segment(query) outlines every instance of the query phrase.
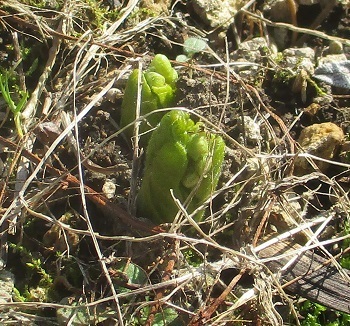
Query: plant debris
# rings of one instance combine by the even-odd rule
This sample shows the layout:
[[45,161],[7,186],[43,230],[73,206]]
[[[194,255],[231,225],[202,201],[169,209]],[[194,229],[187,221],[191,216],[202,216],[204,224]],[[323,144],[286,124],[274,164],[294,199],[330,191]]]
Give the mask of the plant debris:
[[[2,295],[0,320],[3,324],[58,325],[256,325],[309,324],[312,310],[315,325],[350,320],[349,299],[350,180],[348,66],[350,43],[348,1],[331,1],[327,4],[289,1],[86,1],[12,1],[0,1],[0,72],[2,83],[0,98],[1,246],[1,265]],[[205,195],[194,208],[173,189],[168,188],[179,167],[170,160],[171,149],[162,148],[162,159],[150,173],[144,165],[158,154],[147,149],[147,137],[158,130],[158,121],[169,112],[186,112],[203,137],[218,137],[225,152],[220,179],[214,170],[196,169],[204,174],[191,179],[191,196],[195,199],[196,183],[214,176],[217,187],[207,187]],[[148,193],[159,216],[154,220],[136,209],[143,181],[153,182],[158,176],[165,185],[157,194],[150,185]],[[170,87],[151,66],[155,57],[166,63],[171,76]],[[142,95],[151,83],[160,97],[170,90],[170,97],[158,105],[159,97],[146,98]],[[160,118],[154,121],[139,108],[147,101]],[[167,164],[175,172],[158,175]],[[130,118],[119,126],[125,108]],[[130,75],[133,79],[131,96],[127,86]],[[204,163],[213,159],[206,150]],[[194,161],[201,161],[199,149]],[[171,206],[172,214],[163,218]],[[126,133],[125,125],[134,125]],[[192,219],[199,211],[200,218]]]

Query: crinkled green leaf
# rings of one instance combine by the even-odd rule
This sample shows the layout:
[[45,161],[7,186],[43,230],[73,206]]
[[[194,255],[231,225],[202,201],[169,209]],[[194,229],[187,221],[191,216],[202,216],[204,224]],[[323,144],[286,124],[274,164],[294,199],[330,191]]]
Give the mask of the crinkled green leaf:
[[[142,116],[152,112],[155,112],[148,116],[147,121],[142,121],[140,125],[140,133],[142,134],[154,127],[156,127],[164,114],[164,112],[157,112],[158,109],[169,107],[173,104],[175,93],[175,86],[178,76],[176,71],[172,67],[170,62],[165,55],[157,54],[152,61],[148,69],[142,73],[141,79],[142,89],[141,93],[140,114]],[[120,126],[124,127],[135,121],[137,103],[139,70],[135,69],[131,74],[127,82],[122,103]],[[131,137],[133,134],[133,128],[129,127],[125,131],[126,136]],[[150,137],[144,136],[146,141]]]
[[177,79],[178,79],[178,75],[175,69],[172,67],[170,62],[166,56],[161,54],[157,54],[152,61],[149,68],[149,71],[153,71],[157,73],[162,75],[165,79],[166,83],[168,84],[173,88],[175,88]]
[[[149,142],[146,154],[145,170],[137,201],[139,214],[153,220],[158,223],[171,222],[174,218],[178,210],[171,193],[184,204],[193,190],[196,190],[187,207],[189,214],[199,207],[210,195],[216,188],[219,178],[224,155],[225,144],[220,136],[204,131],[201,123],[194,123],[188,113],[178,110],[173,110],[165,115],[157,128],[153,133]],[[195,217],[199,220],[204,214],[200,213]]]

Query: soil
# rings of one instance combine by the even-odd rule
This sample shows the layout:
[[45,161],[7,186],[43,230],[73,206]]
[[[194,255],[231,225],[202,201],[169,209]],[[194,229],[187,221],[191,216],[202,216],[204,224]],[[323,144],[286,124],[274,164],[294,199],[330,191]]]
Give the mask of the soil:
[[[61,111],[72,114],[81,112],[115,76],[119,78],[112,86],[123,93],[128,75],[141,62],[145,70],[156,53],[166,54],[178,72],[175,107],[184,107],[191,110],[194,121],[201,120],[208,130],[222,134],[227,146],[217,196],[208,205],[200,231],[192,227],[184,217],[183,224],[163,225],[161,231],[150,221],[136,211],[135,201],[142,179],[147,148],[134,148],[134,143],[118,132],[123,96],[111,100],[104,94],[79,123],[79,142],[82,158],[87,157],[96,168],[84,166],[80,175],[76,153],[66,136],[50,155],[46,162],[62,172],[61,178],[41,169],[21,196],[30,209],[17,202],[22,211],[17,217],[17,232],[7,235],[11,215],[2,220],[2,245],[9,244],[8,252],[3,257],[7,269],[14,274],[17,294],[10,308],[15,309],[27,322],[40,325],[52,323],[64,325],[72,315],[63,313],[54,303],[67,302],[84,306],[82,321],[76,325],[91,324],[112,325],[123,319],[126,325],[168,325],[175,315],[174,325],[219,325],[218,316],[229,326],[242,319],[241,325],[278,325],[283,320],[297,325],[302,319],[297,297],[284,293],[257,262],[244,256],[254,247],[307,221],[311,221],[333,210],[338,212],[318,238],[335,239],[344,234],[343,229],[348,227],[349,158],[347,140],[350,130],[349,89],[339,89],[314,80],[308,75],[304,100],[302,90],[292,91],[299,70],[297,66],[288,70],[266,47],[249,52],[248,68],[234,68],[229,74],[216,58],[233,63],[238,62],[237,38],[242,42],[272,35],[274,29],[245,15],[237,26],[231,25],[228,30],[212,30],[191,7],[190,3],[160,1],[164,16],[153,22],[152,11],[155,3],[146,1],[123,20],[115,36],[117,41],[99,40],[103,25],[92,31],[93,37],[85,44],[79,43],[77,38],[89,24],[84,17],[84,12],[77,14],[74,29],[66,36],[44,31],[52,36],[43,38],[25,13],[23,21],[14,14],[22,12],[16,7],[0,4],[1,15],[4,23],[0,28],[1,43],[0,62],[2,72],[12,66],[15,72],[10,82],[16,84],[23,76],[29,94],[33,94],[48,59],[46,55],[54,45],[54,39],[59,37],[62,41],[49,77],[45,81],[45,90],[37,100],[37,113],[28,126],[26,135],[34,138],[34,147],[27,147],[27,138],[19,139],[16,133],[12,113],[6,114],[6,105],[1,104],[3,123],[0,133],[2,172],[2,216],[18,196],[18,167],[27,150],[41,158],[63,130]],[[308,126],[329,121],[342,128],[345,136],[330,159],[338,163],[322,173],[315,164],[312,170],[304,175],[295,175],[293,155],[302,152],[297,143],[300,132]],[[347,5],[337,4],[326,16],[316,30],[348,42],[350,18]],[[210,50],[197,53],[186,63],[175,62],[176,56],[183,53],[182,45],[189,36],[200,37],[205,35]],[[203,267],[202,275],[188,283],[170,283],[177,277],[194,272],[195,268],[222,260],[226,255],[232,258],[231,267],[208,271]],[[319,4],[312,6],[299,6],[296,19],[299,27],[309,28],[322,9]],[[73,92],[74,65],[82,68],[81,57],[89,47],[105,44],[83,72]],[[113,12],[128,7],[127,2],[116,1],[112,7],[105,2],[87,10],[94,18],[101,14],[108,22]],[[314,48],[318,60],[328,51],[329,41],[306,33],[301,47]],[[123,211],[109,210],[89,193],[100,194],[105,198],[108,181],[116,186],[108,201]],[[254,285],[266,297],[255,297],[232,310],[232,304]],[[17,67],[13,34],[17,30],[22,50],[32,47]],[[52,25],[56,14],[47,2],[48,10],[35,13]],[[87,202],[82,202],[80,185],[65,178],[68,173],[92,189],[85,188]],[[326,248],[333,256],[345,248],[346,242],[338,241]],[[249,11],[267,13],[264,1],[258,1]],[[301,232],[291,239],[301,246],[306,242],[305,234]],[[137,290],[150,284],[157,285],[163,282],[171,284],[142,292]],[[48,121],[55,124],[54,130],[39,132]],[[283,49],[294,46],[290,30]],[[20,305],[20,301],[37,302],[38,306]],[[89,302],[100,311],[90,310],[83,305]],[[349,59],[349,46],[344,46],[342,53]],[[324,249],[316,248],[315,253],[325,257]],[[0,318],[13,322],[14,317],[9,314]],[[31,174],[37,163],[33,161],[28,168]],[[112,289],[112,282],[119,296],[117,301]],[[49,98],[51,102],[45,112],[44,105]],[[273,301],[282,307],[275,311]],[[21,86],[12,87],[16,95]],[[259,134],[250,129],[250,121]],[[132,296],[125,295],[129,291],[136,291]],[[30,76],[23,74],[32,68]],[[11,14],[7,19],[3,12]]]

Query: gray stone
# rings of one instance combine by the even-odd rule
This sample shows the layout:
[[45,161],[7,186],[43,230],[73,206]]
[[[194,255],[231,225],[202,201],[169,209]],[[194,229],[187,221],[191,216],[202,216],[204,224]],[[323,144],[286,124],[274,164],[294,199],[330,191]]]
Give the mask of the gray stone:
[[10,272],[5,270],[1,270],[0,273],[0,304],[13,301],[12,300],[12,293],[14,286],[14,280],[15,282],[14,275]]
[[247,41],[243,42],[239,45],[238,49],[233,52],[232,57],[233,59],[237,61],[242,60],[248,61],[251,63],[260,63],[262,55],[262,50],[266,49],[268,52],[268,45],[264,37],[258,37]]
[[223,29],[227,29],[232,22],[235,14],[241,6],[241,2],[236,0],[191,0],[190,4],[196,13],[205,23],[209,25],[213,28],[220,27]]
[[261,37],[257,37],[255,38],[241,43],[238,48],[239,50],[248,51],[257,51],[263,47],[268,47],[267,43],[265,38]]
[[284,65],[283,63],[284,68],[290,68],[294,71],[303,69],[310,73],[311,75],[314,71],[314,62],[315,52],[312,48],[306,47],[304,48],[289,48],[283,51],[282,53],[285,60]]
[[313,77],[326,83],[332,86],[346,89],[350,89],[350,60],[342,61],[327,62],[318,66],[315,70]]
[[251,143],[255,145],[259,143],[262,139],[262,137],[260,131],[260,127],[258,123],[254,121],[251,117],[247,116],[244,116],[243,119],[244,121],[239,120],[238,127],[241,132],[243,137],[245,138],[248,143]]

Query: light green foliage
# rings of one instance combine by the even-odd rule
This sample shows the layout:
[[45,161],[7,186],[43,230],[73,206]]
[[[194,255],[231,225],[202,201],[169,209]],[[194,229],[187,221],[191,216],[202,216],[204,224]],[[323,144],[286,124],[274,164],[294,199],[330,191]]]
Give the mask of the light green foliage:
[[179,55],[176,57],[176,61],[181,62],[186,62],[190,60],[195,54],[200,52],[206,49],[208,45],[206,41],[202,39],[194,37],[189,37],[189,38],[185,40],[183,46],[183,50],[184,54]]
[[193,55],[202,51],[207,48],[207,42],[202,39],[194,37],[189,37],[191,38],[186,39],[184,43],[184,52],[188,57],[192,57]]
[[343,313],[329,310],[324,306],[307,300],[300,308],[300,313],[306,317],[301,322],[301,326],[345,326],[350,324],[350,315]]
[[[140,215],[149,218],[158,223],[172,222],[178,210],[169,190],[173,189],[174,196],[184,204],[193,190],[193,196],[187,206],[187,212],[191,213],[206,200],[215,189],[217,185],[224,156],[225,143],[221,137],[204,131],[201,123],[194,123],[190,118],[189,114],[182,111],[175,110],[166,114],[162,119],[158,127],[151,136],[146,153],[146,159],[144,176],[138,198],[138,211]],[[197,221],[202,218],[203,212],[196,216]]]
[[[172,67],[170,62],[166,56],[159,54],[157,54],[152,61],[148,69],[144,72],[142,72],[141,81],[142,85],[140,114],[141,116],[151,112],[155,112],[146,118],[148,122],[142,121],[140,127],[140,132],[143,133],[158,124],[164,114],[163,112],[156,112],[160,108],[165,108],[173,104],[175,92],[175,85],[178,77],[177,73]],[[126,87],[122,104],[121,119],[120,124],[122,128],[134,121],[136,117],[136,112],[138,88],[138,80],[139,70],[137,69],[132,72],[129,78]],[[131,137],[133,133],[133,129],[129,127],[124,133],[129,137]]]
[[21,138],[23,137],[23,133],[21,125],[20,114],[26,103],[28,98],[28,93],[19,91],[18,94],[18,101],[16,105],[11,96],[9,84],[9,73],[10,72],[6,71],[2,73],[0,73],[0,91],[3,98],[11,112],[12,112],[16,128],[18,134]]
[[100,30],[105,30],[105,25],[107,21],[111,23],[116,21],[120,16],[120,9],[114,9],[113,6],[109,5],[108,2],[92,0],[84,0],[81,2],[82,6],[80,11],[76,13],[78,17],[84,20],[88,19],[90,28],[94,27]]

